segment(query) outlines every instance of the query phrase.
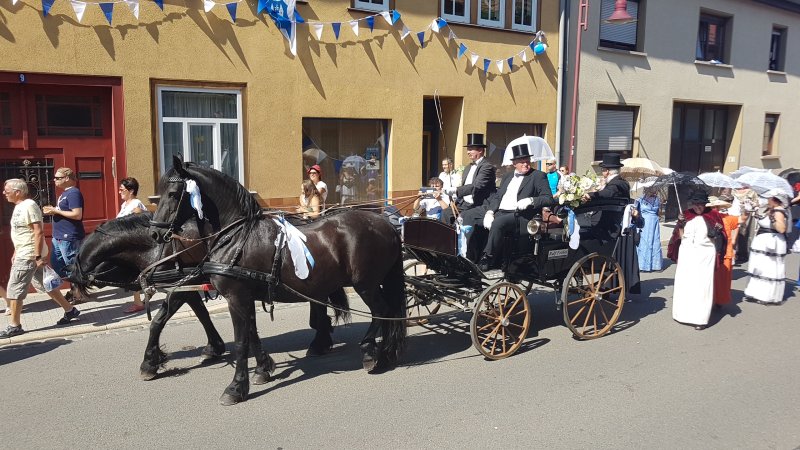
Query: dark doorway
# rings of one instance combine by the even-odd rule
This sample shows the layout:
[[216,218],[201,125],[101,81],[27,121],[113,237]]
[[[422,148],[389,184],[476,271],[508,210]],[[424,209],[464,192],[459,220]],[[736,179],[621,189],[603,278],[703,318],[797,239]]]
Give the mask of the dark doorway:
[[423,101],[423,130],[422,153],[422,177],[420,186],[427,186],[427,180],[441,172],[441,159],[446,155],[440,151],[441,146],[439,142],[442,136],[442,132],[440,128],[441,112],[441,104],[437,105],[436,101],[432,98],[425,98]]

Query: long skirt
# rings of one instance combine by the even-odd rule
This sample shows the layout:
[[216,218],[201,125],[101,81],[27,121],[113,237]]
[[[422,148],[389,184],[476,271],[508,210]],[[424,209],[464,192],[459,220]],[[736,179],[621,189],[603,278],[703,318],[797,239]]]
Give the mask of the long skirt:
[[713,246],[694,246],[682,241],[675,275],[673,295],[673,319],[682,323],[696,325],[708,325],[713,299],[713,287],[714,269],[716,254]]
[[750,278],[744,296],[760,301],[770,303],[779,303],[783,301],[785,286],[785,268],[786,242],[783,234],[771,233],[764,233],[756,235],[751,244],[748,271]]
[[642,211],[642,216],[644,219],[644,224],[640,236],[640,241],[637,248],[638,258],[638,263],[640,270],[645,272],[662,270],[662,253],[659,218],[658,214],[648,214]]
[[714,275],[714,286],[713,303],[716,305],[725,305],[731,302],[732,264],[733,263],[732,258],[725,257],[722,264],[721,264],[716,267]]

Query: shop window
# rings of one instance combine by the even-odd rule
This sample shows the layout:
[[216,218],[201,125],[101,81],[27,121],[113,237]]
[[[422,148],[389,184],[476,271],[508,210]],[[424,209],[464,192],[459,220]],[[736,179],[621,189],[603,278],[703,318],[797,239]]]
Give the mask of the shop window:
[[241,91],[235,90],[202,89],[169,87],[158,87],[157,92],[161,172],[163,173],[172,166],[172,155],[180,155],[185,160],[212,167],[234,178],[243,183],[242,104]]
[[[508,144],[513,140],[524,135],[542,137],[545,129],[544,124],[514,123],[488,122],[486,130],[486,142],[488,147],[486,151],[486,156],[497,168],[501,167],[504,152]],[[500,171],[497,175],[503,175]]]
[[303,140],[302,152],[303,166],[302,178],[306,178],[306,170],[313,165],[318,164],[322,171],[322,179],[328,186],[326,205],[356,203],[386,198],[387,177],[385,168],[389,138],[389,121],[377,119],[350,119],[304,118],[302,122]]
[[470,0],[441,0],[441,17],[450,22],[470,23]]
[[786,28],[777,27],[773,27],[771,37],[769,59],[769,70],[778,71],[784,71],[785,50],[786,38]]
[[513,12],[512,29],[516,30],[533,32],[537,30],[537,22],[538,0],[513,0]]
[[362,9],[374,11],[385,11],[391,9],[390,7],[389,0],[353,0],[353,7],[358,9]]
[[600,47],[615,48],[634,51],[640,51],[643,49],[638,45],[639,39],[639,28],[642,23],[639,19],[641,7],[641,1],[635,0],[627,0],[627,12],[635,21],[624,24],[619,24],[607,23],[605,19],[609,17],[613,14],[615,7],[615,0],[602,0],[600,16],[600,25],[599,29],[600,37]]
[[505,22],[504,20],[505,14],[505,0],[479,0],[478,20],[478,24],[481,25],[495,27],[503,27]]
[[103,136],[102,117],[102,101],[99,96],[55,95],[40,94],[35,96],[36,110],[37,132],[39,136],[62,137],[70,137]]
[[700,18],[699,29],[696,47],[696,60],[717,63],[729,63],[728,53],[729,49],[727,48],[728,34],[730,33],[729,18],[710,14],[701,14]]
[[777,156],[777,145],[776,141],[777,137],[777,132],[779,121],[779,114],[773,114],[767,113],[765,117],[762,152],[762,156]]
[[638,108],[623,106],[610,106],[600,105],[597,110],[594,161],[602,160],[604,154],[611,152],[619,153],[622,159],[627,158],[632,156],[632,149],[634,138],[634,134],[635,122]]
[[0,136],[11,136],[12,134],[11,114],[10,95],[6,92],[0,92]]

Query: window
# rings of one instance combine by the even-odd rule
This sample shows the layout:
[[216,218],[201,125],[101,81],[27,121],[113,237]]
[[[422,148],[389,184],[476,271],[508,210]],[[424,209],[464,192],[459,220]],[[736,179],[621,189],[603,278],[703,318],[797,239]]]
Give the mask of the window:
[[441,0],[441,17],[449,22],[453,22],[470,23],[470,0]]
[[785,48],[786,38],[786,28],[773,27],[771,37],[769,59],[769,70],[778,71],[784,71]]
[[181,155],[185,161],[190,161],[212,167],[244,183],[243,161],[242,112],[242,96],[240,90],[203,89],[168,87],[159,87],[157,91],[161,169],[163,174],[171,164],[172,155]]
[[701,14],[698,35],[696,53],[696,60],[720,63],[728,63],[726,43],[727,35],[730,31],[728,25],[729,19],[725,17],[717,16],[709,14]]
[[595,151],[594,160],[598,161],[602,159],[604,154],[610,152],[618,152],[623,159],[632,156],[635,122],[638,110],[636,107],[599,105],[597,111],[596,127],[595,136]]
[[640,23],[639,18],[640,2],[637,0],[627,0],[627,11],[636,21],[624,24],[616,24],[608,23],[604,20],[613,14],[615,7],[615,0],[603,0],[601,5],[600,24],[600,47],[614,48],[634,51],[642,49],[638,44],[638,28]]
[[537,22],[538,0],[513,0],[513,14],[512,29],[516,30],[533,32],[537,30]]
[[773,114],[767,113],[765,117],[762,151],[762,156],[773,156],[777,155],[777,148],[776,139],[779,120],[779,114]]
[[503,158],[504,152],[508,144],[513,140],[524,135],[543,137],[545,128],[544,124],[516,123],[488,122],[486,129],[486,142],[488,147],[486,152],[486,156],[496,167],[500,168]]
[[322,180],[328,185],[326,205],[368,201],[386,198],[386,178],[385,164],[389,139],[389,121],[377,119],[352,119],[302,118],[303,143],[302,150],[303,167],[302,178],[306,178],[306,170],[313,165],[318,164],[322,171]]
[[353,0],[353,7],[356,8],[375,11],[383,11],[391,9],[389,4],[389,0]]
[[480,0],[478,15],[478,24],[481,25],[496,27],[504,27],[505,23],[504,17],[505,15],[505,0]]
[[12,136],[11,118],[11,114],[10,95],[6,92],[0,92],[0,136]]
[[39,136],[57,136],[62,137],[73,136],[78,137],[95,136],[99,137],[103,136],[102,117],[102,101],[99,96],[61,95],[47,95],[41,94],[35,96],[36,110],[37,132]]

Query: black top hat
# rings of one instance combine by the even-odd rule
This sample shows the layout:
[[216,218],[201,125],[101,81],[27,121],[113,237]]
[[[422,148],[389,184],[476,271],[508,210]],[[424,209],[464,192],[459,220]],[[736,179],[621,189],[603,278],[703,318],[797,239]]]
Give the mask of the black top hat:
[[617,153],[604,153],[602,161],[600,164],[600,168],[609,168],[607,169],[619,168],[623,166],[620,161],[620,155]]
[[486,148],[487,146],[484,140],[484,135],[479,133],[469,133],[467,136],[467,143],[464,147],[477,147]]
[[709,199],[708,195],[705,191],[701,190],[696,190],[691,192],[686,202],[690,205],[696,204],[700,204],[704,206],[709,203]]
[[523,144],[512,146],[512,152],[511,159],[513,160],[519,158],[523,158],[528,157],[528,158],[532,157],[528,144],[523,143]]

